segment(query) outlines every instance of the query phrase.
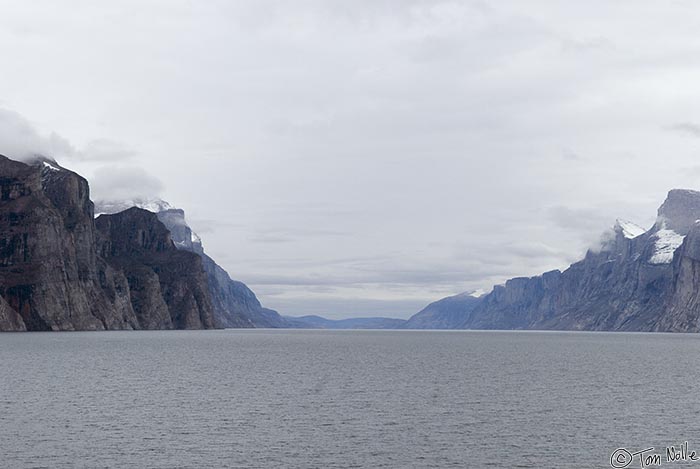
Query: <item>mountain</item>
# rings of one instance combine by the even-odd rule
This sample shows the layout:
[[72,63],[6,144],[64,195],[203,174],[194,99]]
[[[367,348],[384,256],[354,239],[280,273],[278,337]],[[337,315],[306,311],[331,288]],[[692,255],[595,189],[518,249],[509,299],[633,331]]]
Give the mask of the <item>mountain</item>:
[[[89,197],[89,185],[85,179],[48,158],[38,157],[26,164],[0,156],[0,331],[38,330],[80,330],[212,327],[207,299],[201,296],[203,284],[179,278],[189,272],[187,279],[203,278],[203,270],[197,260],[169,258],[175,249],[164,226],[155,217],[137,213],[101,220],[99,232],[94,217],[94,207]],[[154,322],[148,305],[155,305],[159,320]]]
[[333,320],[313,315],[298,317],[285,317],[286,320],[291,323],[293,327],[302,328],[325,329],[397,329],[402,327],[406,321],[401,319],[379,317],[353,318],[338,320]]
[[[562,272],[557,270],[534,277],[515,278],[495,287],[492,292],[479,298],[476,302],[459,306],[448,315],[438,315],[438,321],[422,323],[427,327],[482,329],[535,329],[633,331],[671,331],[700,332],[700,192],[674,189],[670,191],[667,198],[658,211],[657,220],[652,228],[646,231],[628,222],[618,221],[612,230],[603,236],[600,247],[588,251],[583,259]],[[409,322],[421,319],[422,312],[415,315]]]
[[152,212],[135,207],[125,211],[110,215],[101,215],[95,220],[98,236],[98,253],[114,269],[123,272],[129,285],[131,304],[142,329],[205,329],[215,327],[214,312],[210,298],[206,274],[199,255],[177,249],[171,239],[171,234]]
[[[187,225],[184,212],[158,200],[99,205],[97,220],[86,179],[43,156],[23,164],[0,155],[0,331],[139,329],[180,329],[226,327],[403,328],[606,330],[700,332],[700,192],[672,189],[659,209],[655,224],[647,231],[629,222],[619,221],[601,239],[600,245],[563,271],[556,270],[533,277],[513,278],[482,296],[463,294],[433,302],[407,321],[384,318],[361,318],[335,321],[318,317],[286,318],[262,306],[251,289],[233,279],[205,253],[201,240]],[[132,205],[150,207],[155,213]]]
[[469,312],[479,303],[479,299],[472,293],[463,293],[458,295],[447,297],[432,303],[399,326],[403,329],[451,329],[460,324],[465,314]]
[[133,207],[138,207],[153,212],[168,230],[177,249],[194,253],[201,257],[202,265],[207,277],[207,283],[214,314],[214,323],[216,327],[225,328],[268,327],[267,328],[295,327],[275,311],[262,306],[256,296],[244,283],[231,279],[227,272],[205,253],[201,239],[187,224],[184,210],[173,207],[167,202],[157,198],[137,198],[132,200],[112,201],[97,201],[95,211],[104,214],[120,213]]
[[101,200],[95,201],[95,218],[103,214],[113,214],[127,210],[132,207],[136,207],[155,213],[157,213],[174,208],[169,203],[159,198],[149,197],[151,198],[139,197],[126,200]]
[[89,330],[109,328],[130,328],[136,321],[128,300],[126,279],[97,257],[94,225],[87,181],[76,174],[62,168],[54,161],[38,158],[30,164],[20,163],[0,155],[0,293],[4,320],[0,325],[5,330]]

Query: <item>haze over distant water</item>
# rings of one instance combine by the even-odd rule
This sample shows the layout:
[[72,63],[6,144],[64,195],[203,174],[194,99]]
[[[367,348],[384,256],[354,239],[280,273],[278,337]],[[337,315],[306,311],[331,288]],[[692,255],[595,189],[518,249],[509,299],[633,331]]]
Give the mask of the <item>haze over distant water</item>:
[[635,451],[653,446],[658,449],[688,441],[691,449],[700,447],[699,401],[690,397],[697,386],[696,358],[700,352],[700,336],[681,334],[509,332],[406,332],[226,330],[210,331],[1,334],[0,339],[0,440],[2,444],[2,467],[88,467],[217,468],[320,467],[467,467],[580,468],[607,467],[612,452],[620,446]]

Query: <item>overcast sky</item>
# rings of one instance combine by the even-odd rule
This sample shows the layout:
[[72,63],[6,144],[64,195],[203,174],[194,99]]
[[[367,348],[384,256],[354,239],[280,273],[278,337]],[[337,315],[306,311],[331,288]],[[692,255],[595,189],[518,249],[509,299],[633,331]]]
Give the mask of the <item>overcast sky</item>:
[[513,276],[531,275],[566,266],[581,256],[619,216],[649,227],[667,191],[675,187],[700,189],[700,7],[694,1],[501,1],[497,2],[384,0],[308,1],[0,1],[0,152],[17,157],[30,150],[50,153],[62,164],[90,178],[94,199],[155,194],[186,210],[191,226],[202,235],[206,251],[233,276],[251,286],[264,304],[288,315],[321,314],[330,317],[377,315],[408,317],[429,302],[450,294],[491,286]]

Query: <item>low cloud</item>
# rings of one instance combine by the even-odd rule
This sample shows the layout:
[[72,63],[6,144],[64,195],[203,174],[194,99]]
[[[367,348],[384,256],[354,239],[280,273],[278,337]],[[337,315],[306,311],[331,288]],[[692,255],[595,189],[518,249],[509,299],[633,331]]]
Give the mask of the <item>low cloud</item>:
[[696,124],[691,122],[681,122],[666,127],[666,130],[678,132],[686,134],[691,136],[700,138],[700,124]]
[[121,200],[126,199],[155,197],[159,196],[163,189],[163,183],[157,178],[141,168],[130,166],[126,167],[112,166],[106,166],[96,170],[91,181],[92,198],[95,200]]
[[[19,161],[25,161],[39,155],[50,157],[64,164],[87,162],[102,164],[126,160],[135,156],[136,152],[120,142],[103,138],[90,140],[84,148],[78,149],[67,139],[54,132],[43,136],[31,121],[15,111],[0,108],[0,154]],[[98,168],[90,180],[93,200],[115,200],[154,197],[159,195],[163,189],[162,182],[139,167],[106,165]]]
[[345,237],[350,236],[350,233],[344,231],[327,229],[318,229],[304,228],[294,229],[273,228],[265,230],[257,230],[249,238],[250,241],[256,243],[278,243],[301,242],[306,243],[312,238],[324,238]]
[[54,133],[47,136],[40,135],[33,124],[18,113],[10,110],[0,108],[0,153],[10,158],[22,161],[37,155],[49,156],[59,159],[71,156],[75,151],[71,144],[64,138]]
[[574,232],[580,235],[590,237],[591,235],[598,236],[603,229],[614,225],[614,219],[611,221],[605,212],[597,208],[571,208],[563,206],[552,206],[547,211],[548,217],[554,224],[563,229]]
[[17,112],[0,107],[0,153],[12,159],[24,161],[37,155],[41,155],[53,158],[59,161],[78,161],[111,162],[125,160],[134,157],[137,153],[126,145],[116,141],[104,138],[90,140],[83,148],[76,148],[69,140],[54,132],[43,136],[32,122]]
[[581,161],[585,159],[581,156],[581,155],[576,152],[568,148],[563,150],[562,155],[562,159],[570,161]]
[[74,159],[97,161],[116,161],[128,159],[133,157],[138,153],[122,143],[107,139],[101,138],[92,140],[80,151],[74,154]]

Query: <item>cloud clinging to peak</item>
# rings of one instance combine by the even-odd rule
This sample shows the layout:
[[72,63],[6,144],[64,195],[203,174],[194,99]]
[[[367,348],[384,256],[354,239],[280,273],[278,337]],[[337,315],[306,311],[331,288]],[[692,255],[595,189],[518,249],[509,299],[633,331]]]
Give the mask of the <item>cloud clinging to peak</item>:
[[13,159],[24,160],[37,155],[49,156],[59,158],[72,155],[74,150],[68,141],[55,133],[51,133],[46,136],[42,136],[31,122],[17,112],[0,108],[0,153]]
[[121,200],[146,199],[160,196],[163,189],[163,184],[157,177],[150,174],[141,167],[133,166],[116,166],[108,165],[100,168],[96,170],[90,182],[92,190],[91,196],[95,200]]

